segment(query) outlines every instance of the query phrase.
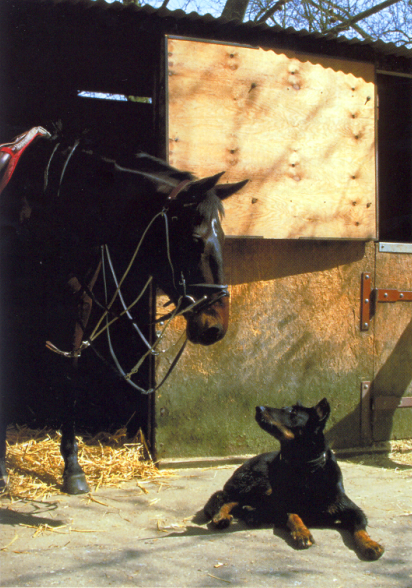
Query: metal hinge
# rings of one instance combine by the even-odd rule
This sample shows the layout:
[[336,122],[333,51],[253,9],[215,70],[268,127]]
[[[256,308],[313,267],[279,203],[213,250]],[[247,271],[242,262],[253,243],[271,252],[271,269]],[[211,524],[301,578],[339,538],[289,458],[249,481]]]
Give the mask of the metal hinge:
[[412,397],[401,397],[401,398],[394,396],[378,396],[373,398],[373,402],[372,407],[374,411],[379,410],[384,411],[386,410],[391,411],[395,410],[399,408],[412,408]]
[[360,327],[361,331],[368,331],[371,319],[372,319],[375,313],[377,303],[392,303],[406,301],[412,301],[412,291],[400,291],[395,289],[379,288],[372,289],[371,272],[363,272],[361,279],[361,322]]

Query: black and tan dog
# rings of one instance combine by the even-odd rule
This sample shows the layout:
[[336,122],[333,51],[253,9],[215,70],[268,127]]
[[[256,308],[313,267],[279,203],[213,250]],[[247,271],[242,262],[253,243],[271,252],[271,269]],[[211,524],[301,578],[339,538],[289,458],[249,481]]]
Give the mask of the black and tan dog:
[[256,407],[256,420],[260,427],[281,442],[280,452],[264,453],[249,460],[236,470],[222,490],[212,495],[204,508],[205,515],[218,528],[224,528],[229,525],[234,515],[252,525],[267,524],[288,528],[297,548],[309,548],[315,541],[306,525],[332,525],[340,522],[341,527],[351,532],[357,549],[363,557],[369,560],[376,560],[384,553],[383,547],[371,539],[366,531],[367,519],[362,510],[345,495],[341,471],[334,455],[327,446],[323,432],[330,410],[328,400],[324,399],[311,409],[298,405],[279,409],[264,407]]

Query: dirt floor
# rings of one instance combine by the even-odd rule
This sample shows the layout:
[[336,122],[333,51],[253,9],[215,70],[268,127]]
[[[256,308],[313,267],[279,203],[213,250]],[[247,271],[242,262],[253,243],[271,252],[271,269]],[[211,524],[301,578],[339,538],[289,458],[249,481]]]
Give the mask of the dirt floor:
[[222,487],[236,466],[230,466],[167,471],[163,477],[147,482],[129,481],[117,488],[102,487],[88,495],[74,497],[58,494],[37,500],[12,500],[4,496],[1,501],[0,560],[0,586],[82,586],[95,587],[112,586],[173,587],[247,586],[339,588],[356,586],[380,588],[412,588],[412,567],[410,555],[412,543],[412,454],[363,456],[341,462],[347,494],[367,512],[371,537],[384,544],[387,551],[378,562],[362,561],[354,551],[350,536],[335,529],[314,529],[315,545],[308,550],[298,551],[293,548],[286,533],[268,528],[250,529],[236,522],[226,531],[217,531],[209,528],[199,513],[211,493]]

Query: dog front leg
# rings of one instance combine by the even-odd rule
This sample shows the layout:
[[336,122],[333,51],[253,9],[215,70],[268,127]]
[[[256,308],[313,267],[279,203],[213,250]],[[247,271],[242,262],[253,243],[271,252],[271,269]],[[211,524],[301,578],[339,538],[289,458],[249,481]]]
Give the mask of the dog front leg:
[[371,539],[371,538],[365,529],[361,529],[355,531],[353,536],[356,547],[363,556],[366,559],[371,561],[379,559],[384,552],[384,548],[378,543]]
[[341,520],[343,527],[348,529],[352,533],[355,545],[359,553],[366,559],[372,561],[379,559],[384,552],[384,547],[372,539],[366,531],[367,523],[367,518],[361,508],[357,506],[354,502],[347,497],[347,495],[343,495],[339,500],[341,505],[343,505],[342,512],[339,513],[339,519]]
[[291,532],[291,535],[297,547],[301,549],[305,549],[308,548],[315,543],[314,539],[309,530],[298,515],[292,513],[288,513],[287,526]]
[[215,516],[213,517],[212,522],[217,528],[222,529],[228,527],[233,519],[233,515],[231,514],[231,510],[239,504],[238,502],[228,502],[223,505]]

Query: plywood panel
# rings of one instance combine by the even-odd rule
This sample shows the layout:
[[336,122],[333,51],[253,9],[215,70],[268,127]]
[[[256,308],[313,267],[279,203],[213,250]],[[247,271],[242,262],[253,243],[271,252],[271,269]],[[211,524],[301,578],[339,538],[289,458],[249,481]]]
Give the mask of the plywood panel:
[[226,202],[225,232],[229,235],[260,236],[268,238],[350,238],[369,239],[375,237],[375,95],[373,66],[330,59],[326,60],[288,53],[278,54],[272,51],[177,39],[168,39],[168,86],[169,162],[177,167],[189,169],[200,177],[225,170],[227,182],[250,178],[249,186]]
[[[172,374],[163,387],[156,392],[158,458],[198,456],[225,456],[237,454],[252,454],[273,449],[273,439],[258,427],[254,418],[256,405],[286,406],[300,401],[305,405],[313,405],[324,397],[328,397],[333,411],[328,422],[328,436],[334,447],[356,447],[360,445],[360,385],[362,380],[371,380],[373,373],[373,324],[369,332],[360,332],[360,274],[374,266],[374,243],[347,242],[280,241],[247,239],[229,239],[225,245],[225,268],[231,296],[230,326],[224,340],[209,347],[189,344]],[[165,374],[179,346],[171,345],[178,341],[185,325],[183,319],[171,326],[163,347],[168,350],[157,357],[157,382]],[[165,299],[160,299],[158,309],[163,314]]]

